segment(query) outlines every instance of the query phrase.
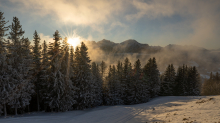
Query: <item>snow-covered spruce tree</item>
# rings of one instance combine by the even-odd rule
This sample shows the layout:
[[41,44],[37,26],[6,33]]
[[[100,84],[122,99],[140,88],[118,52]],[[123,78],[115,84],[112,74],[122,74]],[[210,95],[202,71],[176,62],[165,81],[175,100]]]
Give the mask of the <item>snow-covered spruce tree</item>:
[[103,94],[104,96],[103,101],[105,105],[110,105],[112,103],[111,99],[110,92],[109,88],[111,87],[111,83],[109,83],[109,82],[111,78],[111,69],[112,69],[111,65],[109,65],[107,77],[106,75],[105,80],[105,84],[103,90]]
[[66,111],[72,108],[72,106],[75,102],[74,98],[74,94],[72,82],[70,79],[69,75],[69,71],[68,67],[69,63],[69,49],[67,43],[66,45],[66,40],[68,39],[64,39],[63,46],[64,47],[61,47],[60,42],[61,38],[59,33],[57,30],[53,36],[54,38],[54,43],[52,43],[50,44],[48,54],[49,52],[50,66],[48,70],[49,72],[48,80],[47,95],[46,99],[47,103],[53,112],[54,108],[55,110],[60,111]]
[[48,51],[50,62],[49,64],[50,66],[48,70],[49,75],[48,78],[47,90],[47,94],[45,98],[46,98],[46,102],[49,106],[52,111],[53,111],[53,109],[59,110],[61,96],[64,92],[64,87],[63,89],[64,83],[64,77],[60,70],[61,64],[60,58],[61,58],[60,52],[61,48],[60,43],[60,39],[61,39],[60,35],[58,31],[55,31],[54,36],[53,34],[54,39],[54,43],[50,43],[49,47],[49,51]]
[[188,77],[187,72],[188,74],[187,69],[189,68],[185,65],[181,66],[180,66],[177,71],[176,77],[175,92],[176,96],[182,96],[187,95],[187,89],[186,91],[187,85],[187,81]]
[[[70,56],[69,63],[69,77],[72,83],[74,95],[71,97],[75,100],[75,104],[74,104],[71,106],[77,105],[77,100],[76,100],[78,97],[77,93],[79,90],[80,89],[76,87],[76,83],[75,80],[76,76],[74,72],[75,71],[74,68],[76,64],[75,63],[74,49],[73,46],[71,46],[70,50],[70,54],[69,58]],[[79,50],[78,47],[76,53],[77,51],[79,55]]]
[[109,100],[108,95],[109,95],[108,84],[108,76],[109,72],[103,79],[103,83],[102,87],[103,89],[103,95],[102,99],[103,101],[103,105],[108,105],[109,104]]
[[201,86],[200,81],[200,77],[195,66],[193,67],[189,67],[188,70],[188,76],[186,91],[187,89],[187,95],[192,96],[196,96],[200,95],[200,90]]
[[122,98],[124,102],[124,104],[131,104],[132,102],[134,93],[132,85],[132,80],[131,73],[132,71],[131,64],[128,58],[126,58],[124,62],[122,77],[121,87],[123,92],[122,94]]
[[[197,70],[195,66],[193,66],[192,72],[193,70],[192,74],[194,75],[192,79],[193,79],[194,82],[193,87],[193,95],[200,95],[201,93],[201,85],[202,87],[200,79],[200,75]],[[218,80],[220,79],[216,78],[217,81],[220,81]],[[217,77],[218,73],[218,71],[216,74]]]
[[5,43],[7,43],[4,37],[7,36],[6,31],[8,31],[9,27],[7,26],[5,26],[8,22],[9,21],[5,21],[5,17],[3,15],[5,14],[2,12],[0,12],[0,54],[3,54],[5,51],[6,50],[5,47],[6,46]]
[[161,83],[160,95],[167,96],[172,96],[174,95],[175,79],[176,74],[175,71],[175,67],[174,69],[173,64],[169,64],[165,71],[163,79]]
[[58,58],[54,58],[54,61],[50,64],[53,65],[54,69],[55,70],[50,72],[52,73],[49,75],[49,80],[48,97],[49,101],[48,103],[52,111],[53,111],[53,109],[57,110],[58,112],[61,106],[60,104],[61,102],[61,98],[64,93],[64,83],[65,83],[63,74],[60,71],[60,62]]
[[112,80],[113,84],[112,82],[114,89],[113,87],[114,97],[114,105],[116,105],[123,104],[123,100],[121,98],[121,92],[122,94],[121,89],[121,81],[120,77],[122,77],[118,74],[117,69],[117,65],[116,68],[113,64],[112,71],[112,76],[113,82]]
[[119,94],[120,88],[119,87],[119,83],[120,85],[118,77],[117,78],[116,68],[114,64],[112,67],[112,90],[113,104],[115,105],[119,104],[119,97],[120,99]]
[[107,95],[109,101],[106,102],[108,102],[107,105],[114,105],[121,104],[120,89],[120,85],[116,70],[115,65],[111,66],[113,67],[110,66],[109,68],[109,72],[107,77],[108,89],[108,95],[107,93],[108,97]]
[[11,88],[8,80],[7,82],[7,71],[6,54],[7,56],[6,47],[6,43],[8,42],[6,42],[4,37],[7,36],[6,31],[8,31],[8,27],[4,25],[9,21],[5,21],[5,17],[2,15],[5,13],[1,12],[0,13],[0,116],[2,112],[1,113],[3,106],[4,108],[4,115],[7,116],[7,112],[6,107],[7,104],[10,100],[10,95],[9,97],[10,91],[12,90],[12,86]]
[[42,73],[41,68],[42,70],[41,65],[41,53],[40,49],[41,51],[40,42],[40,37],[37,32],[36,29],[33,35],[33,40],[34,44],[33,49],[33,66],[34,64],[33,71],[33,80],[35,87],[36,96],[35,97],[37,101],[36,104],[37,102],[37,111],[40,111],[40,98],[41,98],[40,94],[40,90],[42,87],[42,82],[40,78]]
[[20,22],[17,17],[13,17],[13,20],[12,25],[10,25],[11,32],[10,30],[8,39],[12,42],[9,42],[8,47],[8,56],[7,61],[9,69],[8,74],[10,77],[8,81],[10,81],[12,85],[10,86],[13,87],[11,100],[8,104],[12,106],[10,107],[15,109],[15,115],[17,115],[17,108],[23,108],[27,105],[29,105],[29,100],[30,102],[31,97],[30,95],[34,92],[33,87],[33,83],[31,83],[30,78],[30,71],[31,67],[30,66],[32,62],[32,58],[30,54],[30,50],[26,48],[29,47],[30,43],[28,39],[26,38],[21,38],[21,37],[24,33],[20,24]]
[[158,69],[157,67],[156,60],[153,56],[153,59],[150,58],[148,61],[148,63],[144,66],[143,71],[143,72],[146,77],[144,77],[149,79],[144,79],[149,81],[146,82],[149,88],[150,97],[152,98],[158,95],[158,94],[160,90],[160,80],[159,78],[160,74]]
[[133,81],[134,87],[133,85],[134,91],[134,100],[133,100],[135,104],[140,103],[147,102],[149,97],[148,96],[148,89],[146,84],[143,80],[141,76],[143,75],[143,73],[141,67],[141,63],[139,59],[135,62],[134,66],[133,75]]
[[32,97],[30,96],[35,92],[34,89],[34,83],[32,81],[33,76],[32,78],[32,76],[33,74],[31,70],[33,65],[32,66],[33,62],[33,56],[31,50],[30,52],[31,47],[30,42],[28,38],[22,38],[22,52],[23,52],[22,54],[24,59],[22,67],[23,66],[24,66],[23,69],[23,74],[26,81],[24,82],[27,82],[25,90],[22,92],[21,96],[22,98],[20,99],[22,108],[24,109],[22,110],[21,111],[22,113],[25,108],[26,105],[27,107],[29,112],[29,107],[30,101]]
[[124,102],[122,98],[122,95],[124,91],[123,91],[122,87],[123,83],[122,84],[123,77],[122,79],[123,75],[123,66],[122,62],[118,61],[118,63],[116,67],[116,72],[118,83],[118,92],[119,90],[118,95],[118,99],[117,97],[118,101],[117,100],[118,104],[124,104]]
[[70,64],[71,59],[70,61],[69,47],[67,42],[67,38],[66,37],[63,41],[61,62],[61,73],[63,74],[64,78],[64,92],[62,96],[61,97],[60,106],[60,110],[63,111],[70,110],[72,107],[75,102],[76,104],[75,97],[76,99],[75,94],[75,89],[76,89],[72,82],[70,78],[71,62]]
[[7,68],[6,57],[6,53],[2,52],[1,51],[0,57],[1,61],[0,59],[0,116],[2,112],[1,113],[2,109],[2,106],[4,106],[4,115],[7,116],[6,106],[7,104],[10,100],[10,95],[9,95],[12,89],[12,87],[10,87],[9,83],[11,82],[7,81],[8,76],[7,75],[7,71],[6,73]]
[[91,68],[92,72],[93,86],[92,90],[93,90],[92,92],[94,97],[92,98],[94,99],[92,103],[94,107],[95,106],[98,106],[102,104],[103,102],[102,97],[103,97],[102,93],[103,94],[102,86],[103,84],[102,77],[99,71],[99,68],[98,63],[97,65],[94,61],[92,64],[92,70]]
[[100,71],[102,79],[104,79],[105,73],[107,67],[105,62],[103,60],[99,66],[99,70],[100,68],[99,72]]
[[49,83],[48,84],[49,74],[49,66],[50,68],[49,59],[48,46],[45,40],[44,41],[42,44],[41,59],[41,66],[42,70],[41,68],[40,81],[43,83],[41,83],[42,85],[40,90],[39,91],[39,92],[41,96],[42,101],[41,102],[46,106],[43,108],[46,108],[48,104],[47,101],[48,103],[48,98],[47,94],[48,96],[47,90],[48,92],[47,88]]
[[181,66],[179,66],[177,70],[175,82],[175,86],[174,90],[175,94],[173,95],[178,96],[179,96],[183,93],[184,93],[183,87],[184,89],[184,83],[182,82],[183,76],[183,70]]
[[[72,49],[70,53],[70,63],[71,61],[72,63],[71,62],[72,66],[72,70],[74,70],[70,72],[72,72],[70,79],[72,80],[73,86],[74,86],[78,89],[75,90],[76,102],[77,103],[73,105],[74,110],[75,109],[78,109],[78,100],[80,96],[80,87],[79,89],[80,85],[80,82],[78,77],[80,69],[79,70],[80,56],[79,48],[78,45],[75,49],[75,51],[76,52],[72,53],[71,52],[73,52],[73,47]],[[73,59],[71,58],[72,56],[73,58]]]
[[141,70],[141,64],[139,58],[134,64],[134,69],[132,75],[132,84],[131,88],[133,88],[134,94],[135,95],[131,95],[133,99],[132,102],[133,100],[132,104],[136,104],[141,102],[140,99],[141,99],[142,87],[141,89],[142,80],[140,80]]
[[75,83],[76,87],[80,90],[77,93],[78,97],[77,98],[77,104],[76,108],[79,109],[84,109],[88,107],[90,107],[91,99],[92,99],[91,96],[90,91],[91,93],[91,84],[90,86],[92,80],[91,69],[90,61],[91,61],[89,57],[88,56],[88,49],[86,45],[82,42],[81,45],[80,49],[76,48],[75,55],[74,71],[75,79]]
[[183,86],[183,91],[182,95],[186,96],[187,95],[188,95],[187,87],[188,89],[187,85],[188,86],[187,84],[189,83],[187,83],[188,79],[188,66],[187,65],[183,65],[182,69],[183,71],[183,77],[182,81],[184,88]]

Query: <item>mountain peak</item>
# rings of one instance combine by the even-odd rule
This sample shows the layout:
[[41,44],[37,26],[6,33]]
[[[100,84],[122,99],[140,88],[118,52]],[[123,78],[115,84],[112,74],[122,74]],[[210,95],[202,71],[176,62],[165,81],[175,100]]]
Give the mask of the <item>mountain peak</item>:
[[140,44],[140,43],[133,39],[129,39],[127,40],[120,43],[121,44]]

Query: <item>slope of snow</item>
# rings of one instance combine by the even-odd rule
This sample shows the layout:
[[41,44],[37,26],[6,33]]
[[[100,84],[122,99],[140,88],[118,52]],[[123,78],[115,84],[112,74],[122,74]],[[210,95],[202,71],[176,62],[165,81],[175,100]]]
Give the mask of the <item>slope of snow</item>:
[[103,123],[129,123],[164,122],[172,122],[176,123],[183,122],[191,122],[196,123],[195,122],[199,123],[204,122],[220,122],[220,96],[185,96],[181,97],[171,96],[166,97],[159,97],[154,99],[149,102],[141,104],[131,105],[104,106],[101,106],[97,108],[89,109],[81,111],[74,111],[54,113],[46,113],[42,112],[20,115],[16,117],[10,117],[4,118],[3,115],[0,119],[1,123],[33,123],[61,123],[59,122],[66,123],[98,123],[96,122]]

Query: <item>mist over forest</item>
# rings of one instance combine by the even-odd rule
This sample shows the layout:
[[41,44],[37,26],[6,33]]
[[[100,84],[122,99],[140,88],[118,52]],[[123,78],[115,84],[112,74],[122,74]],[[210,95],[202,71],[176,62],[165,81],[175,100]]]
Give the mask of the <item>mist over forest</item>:
[[103,40],[95,42],[96,41],[85,41],[85,42],[88,47],[89,55],[92,61],[99,63],[103,60],[104,61],[108,64],[117,64],[118,60],[123,61],[126,57],[133,63],[138,59],[140,59],[142,66],[147,63],[147,60],[152,57],[155,57],[157,60],[158,68],[160,72],[164,72],[168,64],[172,63],[176,69],[181,65],[196,66],[202,78],[209,78],[208,75],[212,72],[220,72],[220,55],[219,57],[220,50],[209,50],[204,48],[191,45],[184,45],[168,44],[168,45],[164,47],[158,46],[151,46],[147,44],[142,44],[135,40],[136,39],[131,39],[124,41],[120,43],[113,43],[115,42],[109,40],[103,39]]

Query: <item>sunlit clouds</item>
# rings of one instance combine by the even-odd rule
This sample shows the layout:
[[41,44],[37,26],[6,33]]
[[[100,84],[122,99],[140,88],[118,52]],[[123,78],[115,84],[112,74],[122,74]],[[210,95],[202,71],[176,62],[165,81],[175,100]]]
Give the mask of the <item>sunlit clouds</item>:
[[[158,0],[113,0],[109,1],[105,0],[73,0],[75,1],[67,0],[50,0],[46,1],[42,0],[10,0],[8,1],[4,0],[0,2],[2,10],[7,16],[7,13],[20,17],[27,18],[24,23],[32,25],[37,23],[43,26],[36,26],[37,31],[41,33],[44,29],[44,35],[50,35],[52,34],[51,30],[56,31],[66,27],[73,27],[73,30],[84,30],[77,33],[80,37],[86,38],[91,37],[92,40],[99,41],[103,39],[107,39],[118,43],[126,40],[130,38],[135,39],[142,43],[146,43],[150,45],[156,45],[165,46],[169,44],[173,44],[194,45],[207,48],[219,48],[220,44],[219,38],[220,32],[220,22],[219,24],[220,16],[220,0],[209,0],[211,1],[203,0],[164,0],[166,1]],[[25,27],[26,32],[33,32],[33,29],[26,29]]]

